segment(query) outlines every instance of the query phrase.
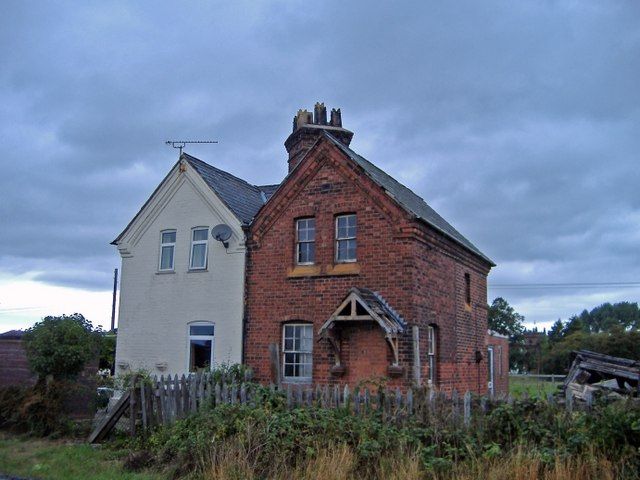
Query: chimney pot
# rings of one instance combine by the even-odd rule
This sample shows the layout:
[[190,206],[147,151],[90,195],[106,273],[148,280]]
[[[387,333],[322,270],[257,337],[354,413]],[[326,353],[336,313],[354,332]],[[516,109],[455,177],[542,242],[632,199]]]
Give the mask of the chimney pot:
[[290,136],[286,139],[285,144],[286,149],[289,155],[289,171],[290,173],[322,134],[323,131],[327,131],[339,141],[348,147],[354,134],[342,127],[341,110],[335,108],[331,110],[330,122],[327,121],[327,110],[323,102],[316,102],[313,113],[309,112],[305,109],[299,109],[293,120],[293,131]]
[[338,127],[342,127],[341,112],[340,108],[336,109],[334,107],[331,111],[330,122],[331,126]]
[[314,109],[314,124],[319,125],[327,125],[327,112],[324,103],[316,102]]

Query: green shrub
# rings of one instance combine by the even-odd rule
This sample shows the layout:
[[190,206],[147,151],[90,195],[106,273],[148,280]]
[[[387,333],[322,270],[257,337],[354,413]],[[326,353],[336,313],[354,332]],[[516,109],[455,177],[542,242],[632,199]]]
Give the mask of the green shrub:
[[229,445],[235,445],[239,451],[251,452],[251,465],[261,478],[275,475],[277,471],[296,469],[318,455],[341,445],[353,453],[356,467],[363,477],[380,459],[411,455],[421,461],[423,470],[439,474],[462,462],[481,460],[493,463],[515,451],[526,451],[549,468],[560,458],[586,458],[595,453],[614,457],[626,465],[636,465],[640,456],[640,407],[636,404],[596,405],[592,412],[566,412],[563,407],[533,400],[491,405],[489,414],[474,417],[470,429],[451,421],[445,411],[442,418],[431,419],[424,423],[417,420],[399,426],[390,421],[384,421],[379,413],[373,411],[356,417],[346,409],[324,409],[318,407],[287,409],[285,395],[256,386],[256,406],[226,404],[206,409],[171,426],[158,428],[137,447],[151,451],[159,462],[176,466],[178,473],[210,466],[215,452],[221,452]]
[[65,315],[58,317],[48,316],[26,331],[23,337],[23,342],[31,370],[41,378],[52,376],[56,379],[73,378],[81,372],[87,362],[98,354],[103,331],[99,330],[94,330],[92,324],[80,314],[76,313],[69,316]]
[[49,383],[41,382],[32,387],[27,388],[17,387],[9,387],[0,389],[0,428],[29,434],[35,436],[68,435],[74,428],[73,423],[69,420],[65,406],[65,402],[77,389],[75,384],[67,381],[54,381]]

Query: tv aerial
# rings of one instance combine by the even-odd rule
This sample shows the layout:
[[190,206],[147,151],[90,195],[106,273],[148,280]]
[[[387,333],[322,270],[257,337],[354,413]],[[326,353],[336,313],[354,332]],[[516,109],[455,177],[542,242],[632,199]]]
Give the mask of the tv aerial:
[[222,243],[226,250],[229,246],[228,241],[232,235],[232,230],[230,226],[226,224],[220,224],[212,228],[211,233],[212,237],[216,240]]
[[164,143],[167,145],[170,145],[172,148],[179,149],[180,156],[183,152],[183,148],[188,144],[217,144],[219,141],[209,140],[189,140],[185,141],[177,140],[168,140]]

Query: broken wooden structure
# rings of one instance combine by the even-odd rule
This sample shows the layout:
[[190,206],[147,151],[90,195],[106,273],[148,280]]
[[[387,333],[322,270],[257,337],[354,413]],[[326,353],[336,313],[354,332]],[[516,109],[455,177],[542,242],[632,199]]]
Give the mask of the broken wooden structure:
[[640,398],[640,361],[606,355],[586,350],[573,351],[573,363],[562,387],[565,392],[569,391],[576,398],[590,402],[594,395],[599,395],[615,397],[625,397]]

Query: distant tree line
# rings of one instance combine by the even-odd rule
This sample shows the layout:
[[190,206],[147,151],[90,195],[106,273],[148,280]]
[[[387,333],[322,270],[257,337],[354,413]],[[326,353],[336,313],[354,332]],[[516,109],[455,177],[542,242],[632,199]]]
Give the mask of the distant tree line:
[[489,329],[510,337],[510,367],[512,371],[539,373],[566,373],[571,363],[571,351],[583,349],[590,350],[609,355],[635,359],[640,359],[640,309],[637,303],[623,302],[613,304],[605,303],[589,311],[585,309],[580,314],[571,316],[565,323],[558,319],[548,331],[526,330],[524,326],[524,317],[513,309],[504,298],[499,297],[494,300],[488,311]]

